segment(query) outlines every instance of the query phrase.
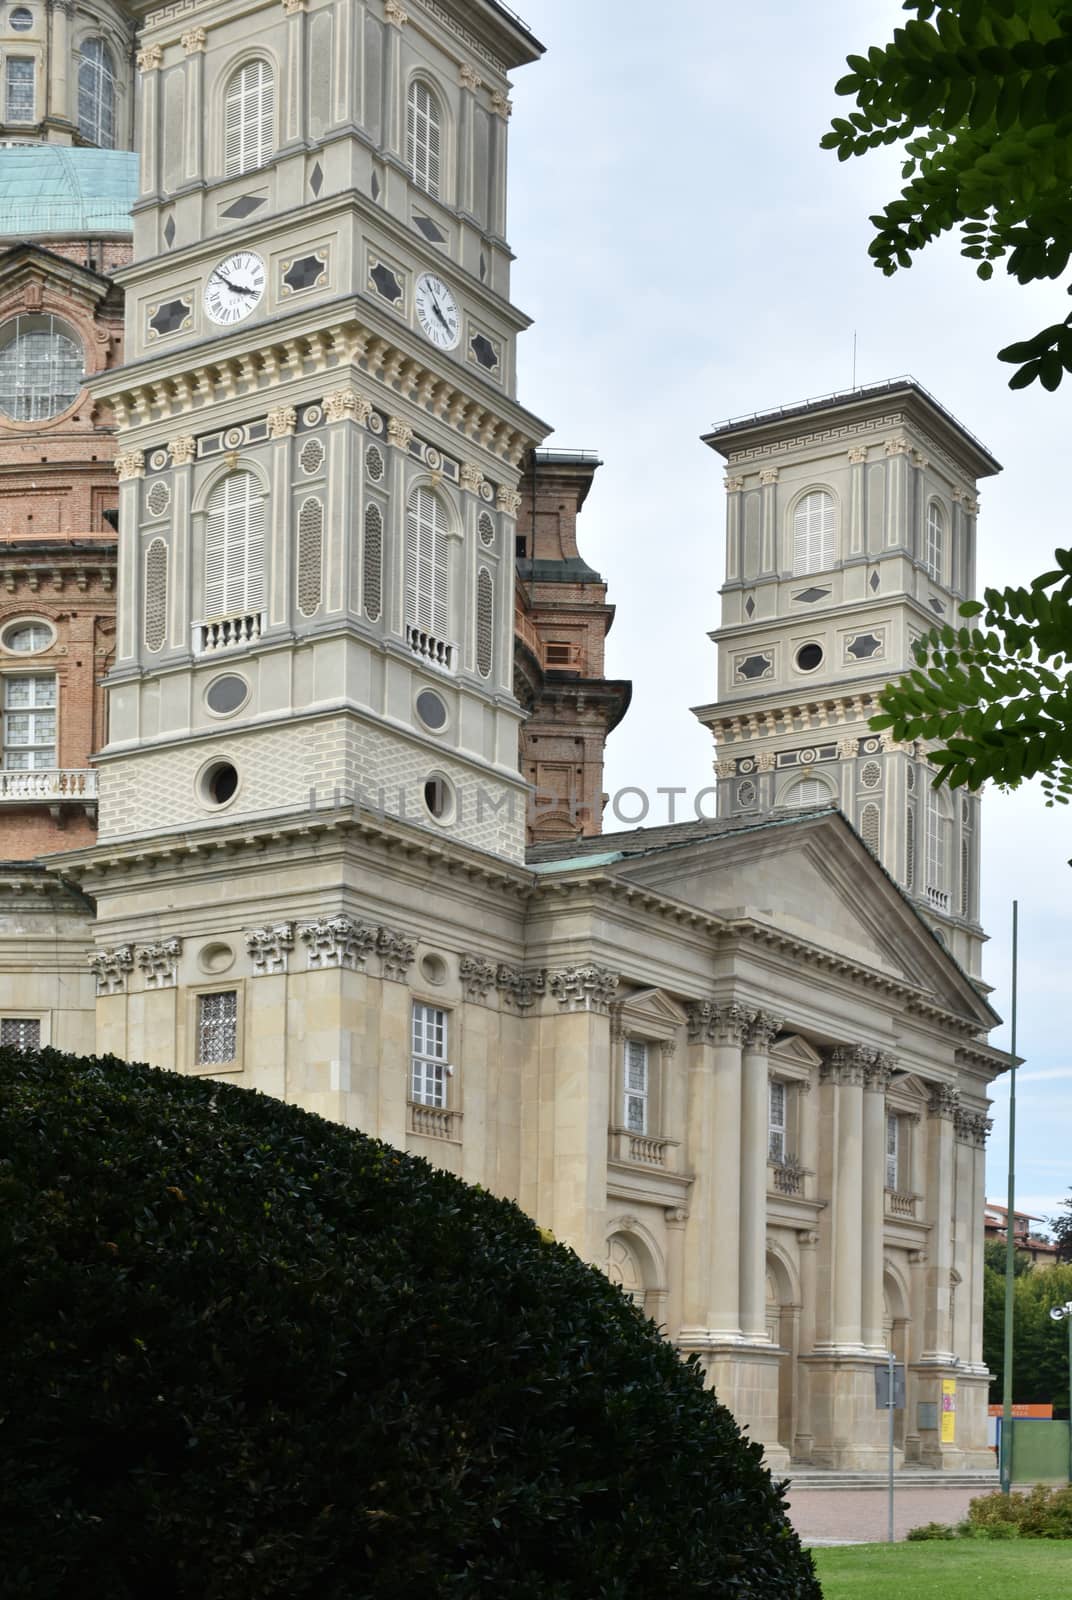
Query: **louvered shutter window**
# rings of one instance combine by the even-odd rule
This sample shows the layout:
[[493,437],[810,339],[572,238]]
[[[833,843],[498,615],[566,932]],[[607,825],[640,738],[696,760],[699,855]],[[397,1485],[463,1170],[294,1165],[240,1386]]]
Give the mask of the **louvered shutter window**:
[[932,502],[928,507],[927,522],[927,536],[925,566],[928,574],[933,581],[942,582],[942,575],[944,548],[944,531],[942,511],[937,503]]
[[239,69],[230,80],[225,96],[225,172],[227,176],[239,175],[264,165],[271,155],[274,99],[274,83],[272,71],[264,61],[250,61]]
[[209,500],[206,524],[205,573],[205,619],[255,613],[263,610],[265,589],[264,568],[264,538],[265,500],[252,473],[238,472],[226,477],[217,485]]
[[771,1081],[769,1088],[769,1111],[768,1156],[770,1160],[779,1163],[784,1162],[786,1151],[785,1141],[786,1127],[786,1089],[784,1083]]
[[476,649],[476,662],[479,673],[484,677],[488,677],[492,670],[494,630],[494,581],[488,569],[482,567],[479,572],[477,582]]
[[434,197],[440,195],[441,147],[441,119],[438,100],[422,80],[414,80],[410,85],[407,101],[407,160],[412,178],[425,192]]
[[115,74],[111,55],[102,38],[89,38],[81,45],[78,79],[78,116],[79,132],[83,139],[101,148],[115,148]]
[[814,491],[805,495],[797,504],[794,514],[794,526],[793,573],[798,576],[830,569],[834,565],[836,557],[836,519],[834,503],[830,495],[821,491]]
[[441,640],[446,637],[448,616],[447,597],[447,569],[448,549],[446,516],[442,504],[432,491],[422,488],[415,493],[408,505],[404,570],[407,623]]
[[897,1190],[899,1174],[899,1136],[900,1128],[899,1119],[895,1113],[887,1114],[885,1186],[888,1190]]
[[382,551],[383,521],[382,514],[378,506],[371,504],[366,508],[364,523],[364,541],[362,575],[363,581],[363,605],[366,617],[372,621],[379,620],[382,608]]
[[781,802],[782,806],[803,807],[814,804],[825,804],[833,798],[831,792],[820,779],[805,778],[799,780],[790,787],[783,796]]
[[157,651],[163,646],[166,634],[167,582],[168,555],[166,541],[156,537],[149,544],[145,559],[145,619],[144,630],[146,647],[152,651]]
[[628,1039],[625,1046],[625,1073],[624,1118],[627,1131],[636,1134],[647,1133],[649,1080],[648,1046],[644,1041]]

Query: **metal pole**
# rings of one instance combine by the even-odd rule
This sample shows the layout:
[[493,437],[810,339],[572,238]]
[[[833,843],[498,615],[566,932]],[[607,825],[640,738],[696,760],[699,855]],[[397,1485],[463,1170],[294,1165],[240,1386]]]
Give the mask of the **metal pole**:
[[[894,1409],[895,1391],[895,1356],[892,1348],[888,1353],[888,1492],[888,1542],[894,1542],[894,1457],[895,1415]],[[1070,1325],[1070,1350],[1072,1350],[1072,1325]]]
[[1013,1327],[1015,1260],[1015,1132],[1016,1111],[1015,1088],[1017,1036],[1017,982],[1018,902],[1014,900],[1012,924],[1011,1055],[1013,1059],[1010,1074],[1007,1217],[1007,1231],[1004,1314],[1003,1401],[1001,1436],[1000,1489],[1007,1494],[1011,1491],[1013,1418]]

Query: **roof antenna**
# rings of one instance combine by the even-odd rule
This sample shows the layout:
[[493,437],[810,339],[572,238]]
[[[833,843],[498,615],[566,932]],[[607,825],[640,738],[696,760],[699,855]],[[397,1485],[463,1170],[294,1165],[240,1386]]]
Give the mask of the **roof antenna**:
[[852,389],[854,390],[856,386],[857,345],[857,330],[854,329],[853,333],[852,354]]

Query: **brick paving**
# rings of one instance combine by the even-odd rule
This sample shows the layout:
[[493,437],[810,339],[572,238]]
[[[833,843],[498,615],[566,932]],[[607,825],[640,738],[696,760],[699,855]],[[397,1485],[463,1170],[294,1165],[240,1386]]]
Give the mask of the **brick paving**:
[[[883,1489],[830,1488],[802,1488],[788,1494],[790,1519],[804,1543],[881,1542],[887,1538],[887,1492]],[[932,1521],[954,1523],[965,1517],[970,1500],[988,1491],[977,1487],[914,1487],[898,1488],[895,1483],[894,1531],[896,1539],[903,1539],[910,1528]]]

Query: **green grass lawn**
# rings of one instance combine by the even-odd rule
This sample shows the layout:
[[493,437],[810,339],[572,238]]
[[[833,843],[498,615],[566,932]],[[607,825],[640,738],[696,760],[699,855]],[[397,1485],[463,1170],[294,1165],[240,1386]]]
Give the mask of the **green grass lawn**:
[[1072,1595],[1072,1541],[1017,1540],[997,1542],[965,1540],[817,1548],[813,1552],[825,1600],[1064,1600]]

